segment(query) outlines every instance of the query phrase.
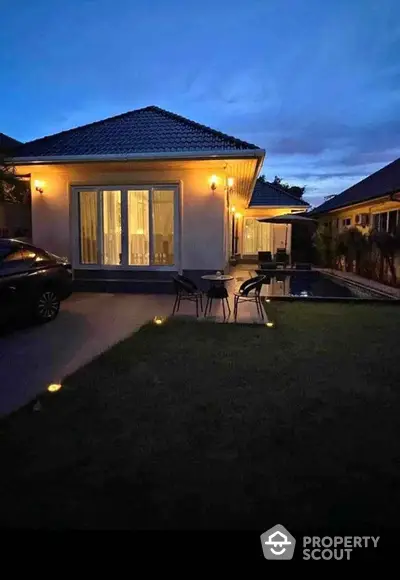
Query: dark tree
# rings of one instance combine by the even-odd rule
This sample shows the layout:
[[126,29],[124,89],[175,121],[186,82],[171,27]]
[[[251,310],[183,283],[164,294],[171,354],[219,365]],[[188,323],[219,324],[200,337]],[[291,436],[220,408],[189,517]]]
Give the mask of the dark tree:
[[16,175],[13,167],[8,165],[4,161],[4,157],[3,158],[0,152],[0,202],[23,203],[29,202],[30,192],[29,182],[19,176]]
[[[282,182],[282,180],[279,176],[275,176],[274,180],[273,180],[272,184],[278,186],[292,195],[298,198],[302,197],[307,187],[294,186],[290,186],[289,184]],[[260,175],[257,180],[258,183],[268,183],[267,179],[266,179],[265,175]]]

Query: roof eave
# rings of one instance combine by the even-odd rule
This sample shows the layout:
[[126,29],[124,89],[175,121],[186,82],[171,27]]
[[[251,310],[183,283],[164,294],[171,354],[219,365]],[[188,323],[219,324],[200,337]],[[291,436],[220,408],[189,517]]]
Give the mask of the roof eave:
[[245,149],[243,150],[211,150],[184,152],[135,153],[131,154],[82,155],[49,156],[29,157],[10,157],[5,160],[14,165],[47,164],[73,163],[92,162],[156,160],[196,160],[236,158],[236,159],[247,158],[255,158],[263,160],[265,156],[265,149]]
[[346,208],[364,204],[385,197],[390,197],[394,195],[400,190],[395,189],[384,193],[370,197],[364,198],[364,199],[348,203],[341,205],[325,210],[319,212],[318,207],[311,211],[315,215],[321,215],[328,214],[333,212],[342,210]]

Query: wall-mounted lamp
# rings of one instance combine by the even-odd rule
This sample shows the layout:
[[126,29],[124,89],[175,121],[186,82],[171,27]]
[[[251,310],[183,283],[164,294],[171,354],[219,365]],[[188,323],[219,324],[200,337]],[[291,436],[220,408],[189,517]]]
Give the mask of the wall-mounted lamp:
[[230,209],[232,213],[235,213],[236,209],[235,206],[232,206]]
[[214,192],[216,190],[218,181],[218,177],[216,175],[212,175],[209,180],[211,189]]
[[233,192],[234,182],[234,178],[232,177],[228,177],[227,180],[226,190],[228,194],[232,194]]
[[44,190],[45,182],[40,180],[35,180],[34,183],[35,188],[39,193],[43,194]]
[[243,216],[242,215],[240,212],[236,212],[235,214],[235,218],[238,219],[239,219]]

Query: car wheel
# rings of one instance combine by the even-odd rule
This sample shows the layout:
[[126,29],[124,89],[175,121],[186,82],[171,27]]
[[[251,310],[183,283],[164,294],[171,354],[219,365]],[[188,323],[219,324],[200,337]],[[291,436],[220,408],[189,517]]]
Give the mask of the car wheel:
[[36,319],[40,322],[47,322],[55,319],[59,311],[60,305],[60,301],[56,293],[52,290],[44,290],[38,297],[35,304],[35,315]]

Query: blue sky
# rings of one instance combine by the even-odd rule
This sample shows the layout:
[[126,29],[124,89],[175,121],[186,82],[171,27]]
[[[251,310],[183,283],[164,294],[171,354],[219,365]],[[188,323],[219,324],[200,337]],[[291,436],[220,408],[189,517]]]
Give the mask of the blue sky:
[[290,183],[307,186],[306,200],[319,204],[325,195],[336,193],[400,156],[400,3],[396,0],[238,0],[68,0],[20,0],[2,7],[2,29],[0,37],[0,84],[1,88],[0,131],[24,141],[140,107],[155,104],[261,146],[268,152],[263,171],[270,180],[277,174]]

